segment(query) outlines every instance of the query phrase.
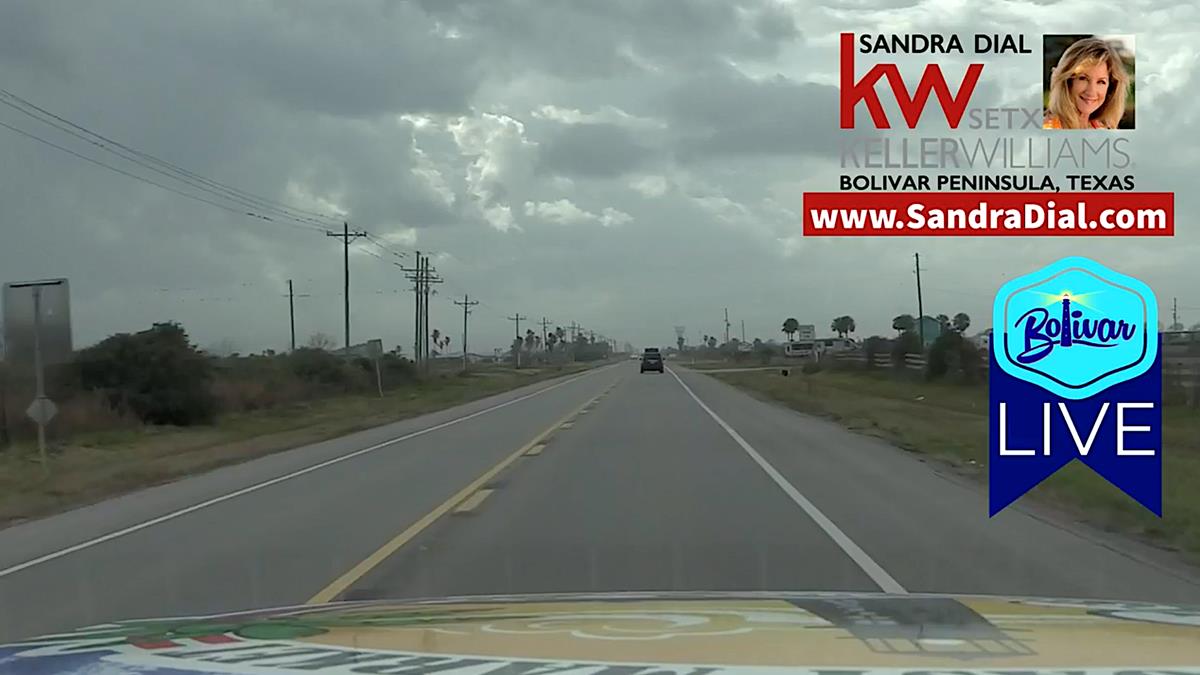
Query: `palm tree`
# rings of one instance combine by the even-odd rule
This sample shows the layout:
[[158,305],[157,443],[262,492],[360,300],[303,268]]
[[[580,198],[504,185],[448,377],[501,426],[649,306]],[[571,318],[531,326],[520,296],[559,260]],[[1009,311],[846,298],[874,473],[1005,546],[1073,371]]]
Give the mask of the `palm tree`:
[[893,329],[902,334],[913,330],[916,325],[916,321],[911,314],[902,314],[895,317],[892,324]]
[[553,352],[555,344],[558,342],[558,337],[557,332],[549,332],[546,338],[546,343],[548,351]]
[[789,341],[791,340],[793,335],[798,331],[799,327],[798,319],[793,318],[788,318],[783,322],[782,331],[786,334]]
[[953,330],[961,334],[965,332],[970,325],[971,321],[969,315],[963,312],[956,313],[951,321]]
[[717,338],[713,336],[709,336],[708,339],[707,344],[710,349],[715,349],[717,346]]
[[532,330],[528,329],[527,330],[524,340],[525,351],[532,351],[534,346],[534,338],[535,336]]
[[950,327],[951,321],[949,317],[945,314],[939,314],[934,317],[940,328],[943,333]]
[[837,333],[839,337],[845,337],[850,333],[854,332],[856,328],[854,319],[847,315],[835,317],[831,324],[831,330]]

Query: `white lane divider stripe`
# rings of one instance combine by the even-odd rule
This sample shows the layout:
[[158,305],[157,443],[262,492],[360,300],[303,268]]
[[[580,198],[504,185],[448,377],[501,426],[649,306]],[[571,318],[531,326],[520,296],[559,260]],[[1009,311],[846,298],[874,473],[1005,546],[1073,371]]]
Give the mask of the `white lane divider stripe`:
[[907,590],[887,572],[814,504],[801,493],[751,446],[743,437],[703,402],[683,380],[672,370],[667,370],[691,397],[759,466],[856,564],[885,592],[896,594],[908,594]]
[[581,378],[614,367],[607,366],[588,371],[539,390],[476,412],[369,446],[272,479],[248,486],[163,515],[53,552],[0,570],[0,578],[10,575],[35,566],[153,526],[315,471],[376,451],[385,447],[440,430],[540,395],[575,381]]

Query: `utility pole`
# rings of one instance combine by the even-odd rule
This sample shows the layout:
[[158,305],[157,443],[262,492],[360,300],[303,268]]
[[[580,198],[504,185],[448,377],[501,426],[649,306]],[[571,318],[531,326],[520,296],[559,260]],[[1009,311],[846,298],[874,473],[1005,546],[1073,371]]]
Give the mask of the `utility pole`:
[[729,335],[730,323],[728,319],[728,310],[726,307],[724,311],[725,335],[725,344],[728,344],[729,340]]
[[288,293],[290,325],[290,350],[295,352],[296,346],[296,339],[294,313],[294,300],[297,296],[301,298],[310,297],[308,294],[295,295],[293,287],[293,282],[290,278],[288,281]]
[[914,253],[915,263],[916,284],[918,304],[918,314],[917,321],[921,343],[921,348],[923,352],[925,348],[925,340],[923,316],[923,300],[921,288],[919,253]]
[[425,256],[423,280],[424,286],[424,296],[422,306],[422,310],[423,314],[422,318],[425,365],[427,372],[430,366],[430,346],[429,297],[432,291],[431,284],[438,284],[444,281],[436,275],[436,270],[430,266],[430,256]]
[[544,316],[541,322],[540,322],[543,329],[543,341],[542,343],[545,347],[548,333],[547,330],[550,322]]
[[[519,328],[520,328],[520,321],[528,318],[528,317],[520,315],[519,312],[507,319],[515,321],[515,334],[517,340],[522,340]],[[521,347],[519,344],[515,351],[514,360],[515,366],[520,369],[520,359]]]
[[519,329],[520,325],[520,321],[524,320],[528,318],[527,316],[523,316],[518,313],[513,316],[507,318],[511,320],[515,321],[515,334],[517,338],[521,338],[520,330]]
[[339,234],[331,231],[326,231],[326,236],[342,239],[344,248],[344,335],[345,343],[344,347],[347,351],[350,344],[350,279],[348,251],[350,242],[357,238],[365,236],[367,232],[361,231],[350,232],[348,222],[344,221],[343,233]]
[[290,327],[290,351],[295,352],[295,333],[294,310],[294,295],[293,282],[289,278],[288,283],[289,313]]
[[429,344],[430,335],[428,317],[428,310],[430,290],[428,277],[429,273],[429,258],[427,255],[423,263],[423,271],[422,275],[424,284],[422,306],[422,331],[423,357],[426,369],[429,368],[430,349]]
[[421,360],[421,342],[420,338],[421,332],[421,300],[420,265],[422,258],[420,251],[415,251],[416,261],[416,266],[411,268],[405,267],[399,263],[393,263],[402,269],[406,274],[406,278],[414,282],[414,330],[413,357],[414,365],[420,366]]
[[745,330],[745,324],[744,320],[741,320],[741,340],[743,343],[746,341]]
[[1172,325],[1171,330],[1175,330],[1175,326],[1178,325],[1177,301],[1177,297],[1173,297],[1172,321]]
[[410,268],[397,264],[406,274],[406,278],[414,282],[415,304],[414,333],[414,362],[428,370],[429,352],[429,326],[428,313],[430,289],[431,285],[444,282],[441,278],[437,276],[435,269],[430,266],[429,256],[422,256],[418,250],[416,254],[417,261],[415,267]]
[[572,362],[576,362],[576,356],[575,345],[578,331],[582,328],[574,321],[571,322],[571,342],[569,352]]
[[480,304],[479,301],[470,301],[468,295],[464,294],[464,299],[462,302],[454,301],[455,304],[463,307],[463,330],[462,339],[463,361],[463,370],[467,370],[467,338],[468,316],[471,311],[470,307]]

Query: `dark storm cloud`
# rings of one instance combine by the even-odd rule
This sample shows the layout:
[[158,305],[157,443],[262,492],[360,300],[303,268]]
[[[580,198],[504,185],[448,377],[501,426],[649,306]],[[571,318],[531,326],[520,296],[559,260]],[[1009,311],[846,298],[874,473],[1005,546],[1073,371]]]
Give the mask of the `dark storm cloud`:
[[297,6],[287,2],[281,11],[265,15],[252,22],[241,22],[206,35],[189,31],[187,39],[197,55],[223,71],[240,73],[244,86],[286,107],[342,116],[387,114],[397,112],[464,112],[480,77],[472,44],[434,34],[432,20],[410,4],[319,3]]
[[833,156],[839,152],[841,139],[838,134],[838,93],[836,87],[811,83],[798,83],[782,76],[756,80],[731,69],[705,73],[685,80],[666,95],[665,107],[681,135],[678,152],[683,161],[717,155],[784,154],[810,154]]
[[153,87],[160,94],[203,87],[210,96],[261,99],[292,110],[309,110],[338,116],[367,116],[402,111],[463,112],[482,75],[474,66],[479,58],[472,45],[437,34],[434,20],[409,3],[363,2],[336,4],[304,1],[240,5],[233,16],[228,5],[217,3],[146,3],[118,1],[67,6],[19,1],[0,7],[0,53],[42,65],[61,64],[65,80],[96,80],[119,75],[120,79],[103,81],[115,86]]
[[543,170],[565,174],[602,177],[619,175],[637,168],[653,155],[653,151],[639,142],[631,131],[613,124],[575,124],[563,126],[541,144],[540,164]]
[[62,68],[62,59],[49,47],[53,38],[50,33],[51,26],[42,8],[31,2],[13,2],[0,7],[0,62],[26,65],[41,69],[54,68]]
[[[728,303],[751,335],[775,336],[784,315],[821,325],[837,314],[852,313],[864,334],[887,330],[892,316],[911,309],[911,253],[889,242],[803,239],[797,221],[803,191],[833,189],[838,146],[836,82],[838,30],[880,32],[906,26],[971,33],[981,13],[1000,31],[1036,33],[1047,18],[1089,11],[1083,0],[1054,5],[917,2],[900,11],[855,0],[815,8],[799,2],[465,0],[223,3],[179,0],[168,3],[0,2],[0,83],[61,114],[177,164],[267,197],[321,211],[345,210],[353,227],[393,236],[397,247],[433,250],[446,283],[433,306],[433,325],[444,330],[462,320],[450,295],[482,299],[470,327],[481,348],[508,342],[513,312],[578,322],[635,342],[673,340],[671,324],[689,325],[689,334],[721,331],[719,308]],[[286,279],[311,297],[297,303],[297,333],[341,332],[342,250],[321,233],[240,217],[116,175],[0,129],[0,262],[7,279],[70,276],[79,343],[166,319],[180,319],[202,345],[230,337],[242,351],[282,346],[287,338]],[[974,294],[973,305],[939,304],[981,317],[1001,275],[1072,251],[1121,262],[1165,294],[1195,285],[1196,235],[1182,228],[1170,242],[921,242],[931,288]],[[1194,5],[1110,16],[1113,26],[1140,24],[1156,37],[1139,59],[1139,102],[1160,124],[1137,131],[1138,188],[1186,190],[1198,121],[1187,98],[1196,61],[1189,58]],[[360,252],[361,240],[351,248],[353,334],[408,344],[412,296],[394,267]],[[1024,66],[1004,59],[980,88],[979,103],[1020,96]],[[0,105],[0,118],[102,157],[100,152]],[[1178,220],[1188,223],[1195,206],[1180,196]],[[870,283],[854,276],[863,259],[873,260]],[[670,243],[672,256],[643,245],[647,237]],[[602,226],[605,213],[619,215],[620,225]],[[630,301],[652,287],[653,302]]]
[[523,45],[521,49],[505,48],[495,54],[518,69],[537,69],[565,76],[606,78],[630,74],[649,67],[696,66],[718,62],[726,56],[758,59],[774,57],[782,44],[800,37],[791,13],[772,2],[735,2],[728,0],[584,0],[569,2],[542,2],[534,0],[422,0],[423,7],[469,37],[510,46]]

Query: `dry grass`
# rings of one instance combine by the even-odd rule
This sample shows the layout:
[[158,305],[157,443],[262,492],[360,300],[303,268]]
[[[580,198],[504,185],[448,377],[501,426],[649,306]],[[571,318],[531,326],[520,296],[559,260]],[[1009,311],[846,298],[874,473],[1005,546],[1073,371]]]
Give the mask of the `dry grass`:
[[[988,453],[987,390],[985,385],[932,383],[914,379],[899,379],[887,372],[872,373],[825,371],[807,376],[794,369],[790,378],[773,371],[713,374],[717,377],[767,399],[778,401],[800,411],[830,418],[855,431],[882,438],[906,450],[933,456],[980,480],[985,480]],[[1200,410],[1168,405],[1164,412],[1164,517],[1160,520],[1079,462],[1073,462],[1031,491],[1031,498],[1063,508],[1106,529],[1144,536],[1160,546],[1184,551],[1200,561],[1200,493],[1195,486],[1200,483]]]
[[[188,475],[445,408],[554,377],[588,369],[585,365],[558,368],[513,370],[487,369],[470,376],[448,375],[386,393],[385,397],[356,395],[339,396],[303,403],[277,404],[251,412],[225,415],[214,426],[185,428],[148,427],[126,420],[105,430],[74,434],[69,441],[60,441],[52,446],[50,478],[45,477],[35,449],[26,443],[0,454],[0,525],[90,503],[142,487],[166,482]],[[250,388],[226,395],[254,395]],[[86,418],[89,413],[72,413]]]

